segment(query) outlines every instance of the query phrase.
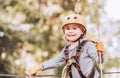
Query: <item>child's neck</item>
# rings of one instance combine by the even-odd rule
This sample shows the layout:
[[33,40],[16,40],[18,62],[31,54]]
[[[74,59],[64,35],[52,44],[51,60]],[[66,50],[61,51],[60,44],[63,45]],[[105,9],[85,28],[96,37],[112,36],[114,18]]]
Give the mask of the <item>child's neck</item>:
[[70,49],[71,50],[77,46],[78,45],[78,41],[76,42],[70,42],[69,50]]

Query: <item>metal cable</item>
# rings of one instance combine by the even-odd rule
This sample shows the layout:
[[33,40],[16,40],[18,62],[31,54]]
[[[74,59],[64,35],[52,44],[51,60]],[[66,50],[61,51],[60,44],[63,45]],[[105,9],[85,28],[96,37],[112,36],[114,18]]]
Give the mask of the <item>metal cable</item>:
[[[4,76],[8,77],[11,77],[24,78],[26,77],[26,75],[22,75],[10,74],[0,74],[0,77],[3,77],[1,76],[6,77]],[[52,75],[37,75],[33,77],[61,77],[61,74],[54,74],[56,75],[52,74],[54,75],[50,74]],[[104,76],[106,74],[120,74],[120,72],[103,72]]]
[[[15,77],[20,78],[24,78],[28,75],[22,75],[10,74],[0,74],[0,77]],[[61,77],[61,74],[56,74],[54,75],[36,75],[33,77]]]
[[77,0],[76,5],[75,3],[75,8],[74,8],[76,13],[79,14],[81,9],[80,6],[80,0]]
[[105,72],[102,74],[120,74],[120,72]]

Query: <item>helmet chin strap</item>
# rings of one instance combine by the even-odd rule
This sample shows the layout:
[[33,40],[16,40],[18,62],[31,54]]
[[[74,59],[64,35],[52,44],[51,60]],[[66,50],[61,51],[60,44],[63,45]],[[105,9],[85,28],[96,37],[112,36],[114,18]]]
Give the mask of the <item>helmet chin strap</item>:
[[76,42],[83,38],[84,34],[80,34],[82,35],[77,39],[73,41],[70,42]]

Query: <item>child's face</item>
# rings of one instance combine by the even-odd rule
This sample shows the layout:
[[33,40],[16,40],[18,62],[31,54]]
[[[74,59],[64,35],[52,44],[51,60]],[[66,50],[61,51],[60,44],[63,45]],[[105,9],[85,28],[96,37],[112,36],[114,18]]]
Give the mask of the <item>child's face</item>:
[[76,40],[81,36],[82,32],[79,26],[80,25],[74,24],[68,24],[68,25],[64,27],[64,34],[66,39],[70,41],[75,41]]

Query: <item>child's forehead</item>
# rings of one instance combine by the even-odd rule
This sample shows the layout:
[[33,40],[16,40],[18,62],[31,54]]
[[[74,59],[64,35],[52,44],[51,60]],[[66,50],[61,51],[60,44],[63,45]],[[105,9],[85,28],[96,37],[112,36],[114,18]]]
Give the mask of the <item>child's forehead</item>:
[[64,27],[80,27],[80,25],[78,24],[70,23],[72,24],[68,24]]

